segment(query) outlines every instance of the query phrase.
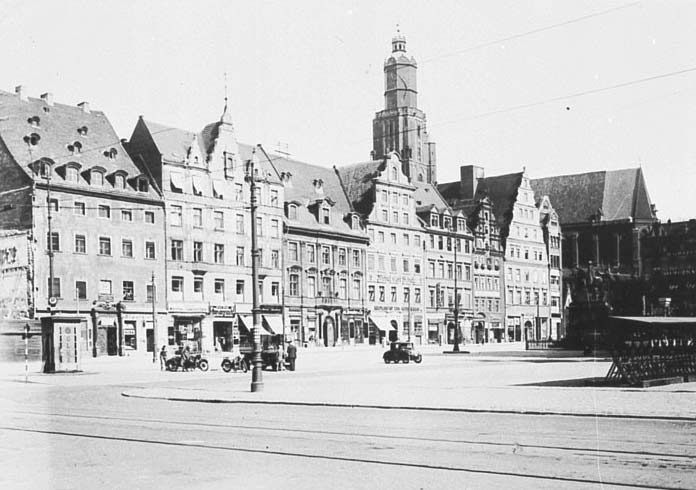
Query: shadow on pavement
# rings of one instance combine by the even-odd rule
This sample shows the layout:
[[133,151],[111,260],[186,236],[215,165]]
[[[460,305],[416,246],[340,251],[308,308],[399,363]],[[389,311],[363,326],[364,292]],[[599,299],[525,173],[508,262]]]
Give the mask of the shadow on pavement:
[[588,378],[580,378],[561,380],[557,380],[542,382],[518,384],[514,386],[525,386],[548,387],[599,387],[622,388],[631,388],[631,386],[618,380],[608,380],[603,377],[592,377]]

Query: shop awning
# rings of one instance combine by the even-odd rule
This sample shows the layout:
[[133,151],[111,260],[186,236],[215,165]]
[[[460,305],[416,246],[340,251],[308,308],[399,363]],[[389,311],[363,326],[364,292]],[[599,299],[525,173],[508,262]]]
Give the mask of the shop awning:
[[226,194],[226,183],[223,181],[218,180],[214,180],[213,183],[213,189],[216,197],[221,198],[225,196]]
[[273,335],[281,334],[283,330],[282,319],[280,315],[263,315],[263,327],[267,330]]
[[[238,317],[238,322],[240,326],[241,326],[250,333],[251,333],[253,326],[253,315],[243,315],[239,314]],[[263,320],[260,325],[260,335],[273,335],[272,331],[269,331],[268,328],[264,328],[265,326]]]
[[184,187],[185,179],[183,175],[173,172],[171,173],[170,174],[170,180],[172,188],[183,191]]
[[391,321],[395,321],[391,317],[379,315],[370,315],[368,318],[378,329],[386,332],[392,330],[396,330],[396,328]]

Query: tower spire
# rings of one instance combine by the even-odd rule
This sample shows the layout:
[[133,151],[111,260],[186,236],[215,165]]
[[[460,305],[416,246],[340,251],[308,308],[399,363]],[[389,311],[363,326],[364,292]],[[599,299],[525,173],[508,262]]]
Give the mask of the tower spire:
[[401,52],[405,53],[406,49],[406,40],[405,36],[401,33],[399,24],[396,24],[396,32],[392,40],[392,53]]
[[228,111],[228,93],[227,76],[227,72],[224,72],[224,106],[223,113],[220,120],[223,123],[232,124],[232,119],[231,115]]

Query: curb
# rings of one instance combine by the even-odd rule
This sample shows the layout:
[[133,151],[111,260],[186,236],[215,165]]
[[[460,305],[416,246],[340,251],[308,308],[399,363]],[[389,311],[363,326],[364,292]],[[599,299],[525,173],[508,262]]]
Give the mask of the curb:
[[516,415],[543,416],[554,416],[592,418],[650,420],[673,421],[683,421],[694,422],[695,417],[658,415],[654,416],[648,415],[615,414],[597,413],[557,412],[533,410],[497,409],[485,409],[446,407],[402,406],[321,402],[310,402],[275,400],[235,400],[227,398],[200,398],[169,396],[152,396],[136,394],[124,391],[120,394],[124,397],[143,399],[152,399],[181,402],[215,403],[224,404],[278,405],[339,408],[355,408],[389,410],[430,411],[456,413],[486,413]]

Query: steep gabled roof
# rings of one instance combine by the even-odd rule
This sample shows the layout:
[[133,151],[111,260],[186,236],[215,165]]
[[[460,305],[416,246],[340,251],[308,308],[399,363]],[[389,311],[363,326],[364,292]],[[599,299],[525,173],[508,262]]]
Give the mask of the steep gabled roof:
[[595,217],[605,222],[627,220],[645,220],[650,221],[655,218],[641,168],[617,170],[592,172],[580,174],[549,177],[531,180],[531,185],[537,195],[548,195],[562,225],[588,222]]
[[[33,177],[29,164],[43,158],[50,159],[56,168],[71,162],[78,162],[83,172],[96,167],[102,167],[107,175],[120,171],[126,172],[129,178],[146,174],[129,156],[108,119],[103,112],[94,110],[85,111],[80,107],[56,103],[49,104],[46,100],[28,97],[25,101],[15,94],[0,91],[0,136],[6,148],[18,165],[29,177]],[[25,137],[35,134],[39,137],[35,144],[27,144]],[[28,121],[33,118],[38,118],[38,124],[33,125]],[[70,145],[79,146],[79,152],[69,149]],[[153,198],[157,193],[151,188],[148,192]],[[104,187],[103,192],[111,192],[110,188]]]
[[518,190],[522,181],[523,172],[519,172],[480,179],[475,198],[476,201],[489,196],[492,207],[500,232],[501,239],[505,239],[508,235],[510,223],[513,218],[513,208],[517,200]]
[[[281,155],[269,154],[272,164],[280,175],[285,172],[291,174],[291,185],[285,185],[284,192],[286,202],[298,202],[302,204],[297,216],[297,224],[326,231],[337,231],[355,233],[360,231],[351,229],[350,221],[346,219],[351,212],[351,207],[342,187],[339,177],[334,169],[297,161]],[[332,223],[328,225],[319,222],[308,208],[311,204],[324,199],[333,202],[332,209]],[[313,182],[318,179],[322,180],[322,193],[317,192]]]
[[374,204],[374,179],[379,176],[384,169],[386,160],[374,160],[372,161],[358,163],[341,167],[337,169],[349,200],[356,211],[367,217],[371,212]]

